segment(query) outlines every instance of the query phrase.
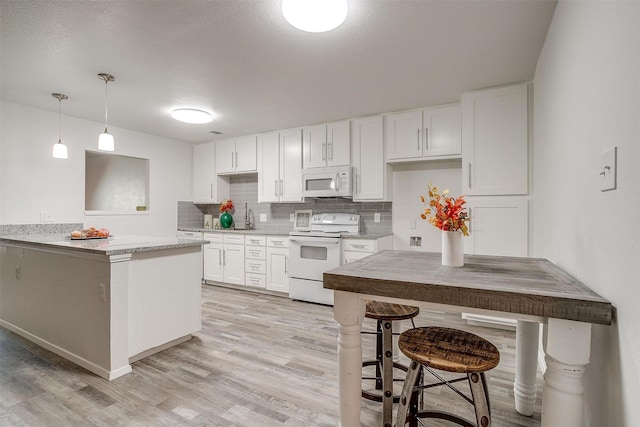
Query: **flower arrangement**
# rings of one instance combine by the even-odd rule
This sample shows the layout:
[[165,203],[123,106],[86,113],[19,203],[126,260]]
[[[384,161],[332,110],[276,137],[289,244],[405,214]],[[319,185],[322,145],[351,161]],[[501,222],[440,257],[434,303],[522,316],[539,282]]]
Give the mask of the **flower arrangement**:
[[234,205],[232,200],[231,199],[227,199],[220,207],[220,212],[226,213],[231,211],[234,210]]
[[[465,237],[469,235],[468,227],[466,223],[469,219],[466,209],[463,206],[466,202],[463,195],[456,198],[448,195],[450,190],[446,189],[441,193],[439,189],[429,184],[428,189],[429,202],[428,207],[425,207],[424,212],[420,215],[423,220],[427,220],[436,227],[444,231],[456,231],[460,230]],[[420,196],[422,203],[426,203],[425,196]]]

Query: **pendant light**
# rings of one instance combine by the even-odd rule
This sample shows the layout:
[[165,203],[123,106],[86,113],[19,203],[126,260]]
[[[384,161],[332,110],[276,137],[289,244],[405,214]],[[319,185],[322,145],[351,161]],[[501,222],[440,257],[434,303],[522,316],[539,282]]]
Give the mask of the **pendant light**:
[[59,103],[59,137],[58,142],[54,144],[52,154],[54,158],[64,159],[68,159],[68,150],[66,145],[62,143],[61,138],[61,101],[68,99],[68,96],[63,94],[57,93],[52,93],[53,97],[58,99]]
[[348,7],[347,0],[282,0],[282,13],[287,22],[296,28],[306,32],[318,33],[330,31],[341,25],[346,19],[348,12]]
[[114,137],[108,133],[107,125],[108,119],[108,82],[115,80],[115,77],[109,74],[101,73],[97,76],[105,82],[105,128],[104,132],[99,135],[98,140],[98,149],[104,151],[114,151]]

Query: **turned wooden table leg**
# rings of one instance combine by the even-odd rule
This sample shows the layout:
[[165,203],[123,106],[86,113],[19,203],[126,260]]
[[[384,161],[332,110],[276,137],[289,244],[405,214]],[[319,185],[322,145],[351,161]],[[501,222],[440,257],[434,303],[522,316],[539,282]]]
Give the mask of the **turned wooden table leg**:
[[515,407],[518,413],[527,416],[531,416],[534,410],[536,395],[537,360],[539,345],[539,322],[517,321],[516,338],[516,370],[514,386]]
[[591,324],[587,323],[556,319],[548,319],[548,323],[545,328],[544,341],[545,359],[547,367],[544,377],[545,382],[543,391],[542,418],[541,426],[546,427],[560,426],[567,427],[584,427],[584,401],[582,377],[586,366],[589,362],[591,339]]
[[340,427],[360,427],[360,423],[362,380],[362,366],[361,325],[365,312],[365,300],[359,300],[357,294],[338,291],[334,291],[334,318],[339,324],[338,349],[337,347],[338,360],[339,399],[340,403]]

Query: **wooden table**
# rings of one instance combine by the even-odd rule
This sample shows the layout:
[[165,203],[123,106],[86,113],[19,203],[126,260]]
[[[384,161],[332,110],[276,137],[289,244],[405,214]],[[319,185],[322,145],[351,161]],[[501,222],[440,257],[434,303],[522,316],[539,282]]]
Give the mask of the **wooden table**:
[[409,251],[383,251],[324,273],[324,287],[335,291],[334,302],[334,317],[339,324],[338,365],[341,427],[360,426],[361,367],[362,355],[360,330],[367,299],[417,305],[437,310],[485,314],[516,319],[516,374],[514,389],[516,409],[522,414],[531,415],[536,394],[535,384],[540,322],[546,327],[544,347],[547,366],[543,391],[542,426],[582,427],[584,423],[584,405],[582,376],[590,356],[591,324],[611,324],[613,310],[611,303],[546,259],[466,255],[464,267],[446,267],[441,265],[441,254]]

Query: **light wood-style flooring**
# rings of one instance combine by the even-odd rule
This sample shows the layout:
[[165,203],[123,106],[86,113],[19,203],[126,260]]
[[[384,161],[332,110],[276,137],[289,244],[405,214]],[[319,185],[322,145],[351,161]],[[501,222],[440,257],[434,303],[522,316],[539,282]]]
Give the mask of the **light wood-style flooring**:
[[[336,346],[338,329],[330,307],[289,300],[284,298],[203,284],[202,315],[202,330],[189,341],[134,363],[133,372],[111,382],[104,380],[7,330],[0,327],[0,426],[219,426],[223,427],[316,426],[337,426],[338,414]],[[416,319],[416,325],[440,325],[458,327],[485,337],[495,344],[501,352],[501,364],[488,375],[494,426],[539,426],[542,377],[538,378],[538,405],[533,417],[519,416],[513,407],[514,353],[514,332],[469,326],[456,314],[422,312]],[[445,389],[439,388],[427,395],[428,404],[445,407],[449,410],[471,414],[469,405]],[[381,424],[380,403],[363,400],[362,426],[377,426]],[[364,354],[374,356],[374,336],[364,336]],[[375,322],[367,318],[365,328],[375,330]],[[430,423],[433,427],[446,424]]]

